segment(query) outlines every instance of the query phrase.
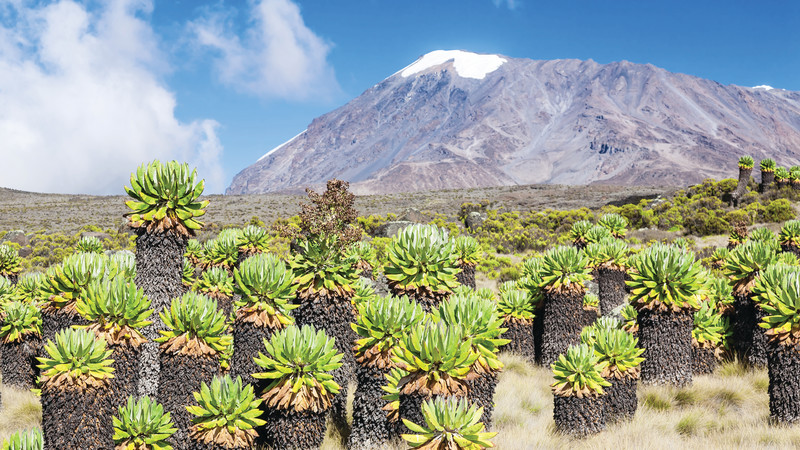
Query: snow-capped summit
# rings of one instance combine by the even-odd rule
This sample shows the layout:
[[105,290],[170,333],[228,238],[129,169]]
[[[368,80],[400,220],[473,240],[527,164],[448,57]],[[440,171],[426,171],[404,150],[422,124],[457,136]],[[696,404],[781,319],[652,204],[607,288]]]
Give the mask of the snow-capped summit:
[[507,60],[497,55],[491,55],[479,54],[458,50],[437,50],[426,54],[416,61],[402,70],[400,74],[405,78],[430,68],[447,62],[452,60],[455,68],[458,75],[465,78],[484,79],[486,75],[498,69]]
[[767,91],[775,89],[771,86],[767,85],[758,85],[760,86],[755,86],[751,88],[754,89],[760,89],[767,90]]

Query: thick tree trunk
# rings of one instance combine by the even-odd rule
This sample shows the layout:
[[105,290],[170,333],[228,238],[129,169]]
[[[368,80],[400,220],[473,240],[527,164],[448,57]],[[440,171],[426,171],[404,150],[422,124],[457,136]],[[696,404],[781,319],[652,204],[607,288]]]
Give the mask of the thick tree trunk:
[[734,311],[733,332],[734,348],[740,360],[751,366],[758,367],[765,367],[767,363],[767,337],[764,330],[758,324],[764,316],[763,312],[752,300],[749,295],[742,295],[734,294]]
[[732,202],[733,206],[738,206],[739,202],[741,198],[745,193],[752,172],[752,168],[744,169],[740,167],[739,170],[739,176],[738,183],[736,188],[732,194]]
[[643,354],[644,360],[641,365],[641,381],[646,384],[671,384],[677,386],[683,386],[692,384],[692,338],[691,333],[693,322],[692,313],[686,309],[679,312],[667,311],[653,311],[644,309],[639,311],[638,317],[639,333],[639,345],[646,350]]
[[613,310],[620,306],[625,302],[627,294],[626,289],[625,278],[626,272],[619,270],[608,268],[598,268],[599,307],[601,315],[606,316],[610,315]]
[[774,172],[767,172],[761,171],[761,182],[759,186],[759,192],[764,193],[771,189],[772,185],[774,181]]
[[494,396],[498,380],[498,373],[483,374],[477,378],[467,381],[468,391],[467,399],[473,404],[484,408],[481,420],[485,426],[487,431],[491,430],[493,426]]
[[192,393],[200,390],[201,382],[210,384],[214,375],[218,375],[220,371],[220,362],[217,358],[183,355],[161,352],[161,365],[165,369],[160,371],[160,375],[158,383],[158,401],[164,408],[165,412],[170,412],[174,425],[177,430],[168,440],[175,450],[190,450],[188,436],[192,415],[186,410],[186,406],[197,404]]
[[91,387],[81,388],[70,386],[55,386],[46,382],[42,389],[41,401],[42,407],[42,428],[44,440],[43,448],[49,450],[64,449],[99,450],[112,450],[114,446],[113,439],[112,412],[110,402],[110,390],[107,386],[100,388]]
[[768,386],[770,419],[779,424],[792,424],[800,420],[800,348],[796,345],[787,345],[771,342],[769,348],[768,366],[769,380],[769,388]]
[[272,335],[272,329],[264,327],[257,327],[252,323],[239,320],[235,320],[233,326],[234,352],[231,361],[231,373],[232,379],[241,376],[243,383],[249,383],[255,386],[257,381],[252,375],[262,371],[261,367],[257,365],[254,361],[258,354],[265,351],[264,343],[264,339],[269,340]]
[[570,345],[580,343],[580,334],[583,327],[583,314],[582,299],[584,292],[577,289],[573,291],[546,291],[544,300],[543,313],[542,358],[541,362],[543,366],[548,367],[557,359],[560,354],[565,353]]
[[508,330],[503,333],[502,337],[511,341],[503,347],[503,350],[517,354],[527,359],[532,365],[536,363],[535,343],[533,329],[533,322],[523,321],[506,318],[502,326]]
[[692,364],[693,374],[697,375],[714,373],[719,364],[719,363],[716,357],[714,348],[709,348],[699,347],[697,344],[693,343],[692,350]]
[[308,411],[301,413],[290,412],[282,410],[267,409],[261,417],[267,423],[259,429],[259,440],[263,448],[272,450],[295,449],[319,449],[325,436],[327,411],[316,413]]
[[596,398],[590,397],[579,398],[575,396],[565,397],[554,395],[554,419],[556,430],[561,433],[578,438],[582,438],[599,432],[605,429],[606,425],[604,408],[605,402],[601,396]]
[[583,327],[590,327],[594,324],[598,317],[598,309],[590,306],[582,307],[582,323]]
[[114,377],[110,381],[111,396],[110,403],[113,411],[117,411],[117,407],[126,405],[129,396],[137,397],[139,369],[139,360],[141,345],[136,346],[128,345],[108,345],[113,352],[111,358],[115,361],[111,364],[114,369]]
[[543,337],[544,327],[544,308],[541,307],[536,310],[533,323],[533,332],[535,355],[536,364],[543,365],[542,360]]
[[634,416],[638,406],[637,391],[637,380],[632,378],[627,377],[620,379],[612,377],[607,380],[611,383],[611,386],[604,388],[605,394],[605,409],[606,419],[608,423],[631,420]]
[[352,349],[358,336],[349,325],[355,321],[354,312],[349,298],[336,295],[312,295],[308,299],[299,302],[299,307],[292,311],[298,326],[307,325],[313,325],[315,328],[325,330],[326,334],[335,338],[335,344],[337,351],[343,353],[342,366],[333,372],[334,381],[339,384],[341,389],[334,399],[331,409],[331,414],[334,424],[343,436],[347,436],[349,432],[346,415],[346,401],[349,382],[355,379],[355,370],[356,364]]
[[368,450],[384,448],[394,439],[400,439],[399,435],[395,433],[397,427],[389,421],[386,411],[382,409],[386,403],[381,397],[386,393],[380,388],[386,384],[385,372],[373,367],[368,368],[360,365],[355,369],[358,383],[355,393],[353,404],[353,417],[352,430],[349,437],[348,448],[355,450]]
[[42,341],[39,337],[26,336],[23,341],[4,344],[2,344],[2,358],[0,358],[0,365],[2,372],[2,384],[12,386],[17,388],[27,390],[34,387],[39,373],[37,366],[38,362],[36,358],[42,350]]
[[171,233],[148,233],[141,229],[137,229],[136,248],[136,264],[137,272],[135,280],[136,285],[144,291],[151,303],[151,307],[154,311],[150,319],[153,323],[143,328],[141,333],[149,340],[142,347],[140,353],[138,395],[154,397],[158,391],[159,367],[159,353],[158,344],[153,340],[160,336],[158,331],[164,329],[164,325],[158,314],[165,308],[169,308],[172,299],[180,297],[184,292],[182,281],[182,266],[188,238],[175,235]]
[[460,266],[461,271],[456,274],[456,278],[459,283],[465,286],[472,288],[473,290],[476,289],[475,271],[475,267],[471,265],[464,265]]
[[70,308],[53,309],[45,308],[41,312],[42,322],[42,337],[44,344],[49,340],[54,340],[57,333],[62,330],[77,325],[87,325],[88,323],[80,314]]

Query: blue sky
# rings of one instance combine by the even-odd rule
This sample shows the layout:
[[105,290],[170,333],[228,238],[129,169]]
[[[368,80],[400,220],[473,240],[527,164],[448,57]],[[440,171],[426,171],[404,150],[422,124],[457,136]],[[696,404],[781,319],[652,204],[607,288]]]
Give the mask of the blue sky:
[[800,2],[690,1],[625,1],[443,0],[438,1],[342,0],[213,0],[103,0],[70,1],[0,0],[0,155],[0,186],[34,191],[117,194],[139,163],[157,158],[189,160],[208,181],[208,192],[222,192],[234,175],[270,149],[302,131],[312,119],[343,104],[427,52],[438,49],[456,49],[534,59],[587,58],[603,63],[621,60],[646,63],[728,84],[751,86],[763,84],[800,91]]

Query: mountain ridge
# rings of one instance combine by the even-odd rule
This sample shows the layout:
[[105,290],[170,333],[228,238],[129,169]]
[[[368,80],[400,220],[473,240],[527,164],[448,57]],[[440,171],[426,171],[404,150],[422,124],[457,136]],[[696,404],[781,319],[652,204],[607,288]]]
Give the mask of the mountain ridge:
[[482,55],[505,60],[479,79],[460,75],[458,55],[441,61],[404,76],[403,72],[424,60],[431,52],[377,84],[343,106],[314,119],[305,131],[267,154],[235,176],[226,193],[296,192],[308,186],[318,186],[333,177],[350,181],[354,192],[361,194],[542,183],[569,184],[688,185],[709,177],[722,178],[734,175],[737,156],[771,157],[784,166],[800,163],[800,92],[726,85],[690,75],[673,73],[649,64],[638,64],[625,61],[603,64],[590,60],[530,60],[497,55]]

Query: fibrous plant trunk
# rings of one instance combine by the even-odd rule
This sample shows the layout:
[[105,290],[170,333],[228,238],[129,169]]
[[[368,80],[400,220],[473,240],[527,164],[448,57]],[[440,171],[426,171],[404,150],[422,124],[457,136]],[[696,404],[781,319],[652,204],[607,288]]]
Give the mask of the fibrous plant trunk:
[[237,319],[233,324],[234,353],[230,363],[231,373],[231,377],[235,379],[239,375],[242,379],[243,383],[249,383],[255,386],[257,381],[252,375],[264,370],[254,362],[254,358],[258,356],[259,352],[264,352],[264,339],[269,340],[272,335],[272,329],[267,327],[257,327],[253,323]]
[[404,419],[408,420],[418,425],[425,425],[424,417],[421,410],[422,403],[430,398],[423,395],[418,392],[414,392],[410,394],[405,394],[401,393],[399,397],[399,411],[400,423]]
[[627,376],[621,378],[611,377],[607,379],[612,385],[604,388],[605,393],[605,411],[607,423],[611,423],[630,420],[634,417],[638,405],[637,392],[637,379]]
[[599,307],[601,315],[606,316],[610,315],[613,310],[624,304],[627,296],[625,280],[626,271],[602,267],[598,269],[598,287]]
[[537,364],[542,365],[542,345],[544,326],[544,315],[543,310],[545,309],[541,307],[536,310],[533,322],[533,333],[535,356],[535,360]]
[[88,323],[71,305],[59,309],[48,307],[43,308],[41,313],[42,323],[42,338],[45,343],[49,340],[54,340],[57,333],[63,329],[69,328],[75,325],[87,325]]
[[158,391],[159,369],[159,345],[153,340],[160,336],[158,331],[164,329],[164,325],[158,314],[165,308],[169,308],[172,299],[180,297],[184,291],[182,283],[182,266],[188,238],[171,233],[149,233],[142,229],[137,229],[136,248],[135,254],[137,271],[135,281],[137,287],[142,288],[151,303],[151,307],[154,311],[150,319],[153,323],[143,328],[141,333],[149,340],[142,347],[140,352],[138,394],[154,397]]
[[42,429],[44,440],[44,449],[54,449],[110,450],[114,448],[113,439],[112,412],[110,402],[110,390],[108,386],[83,388],[73,385],[55,385],[51,383],[45,383],[41,393],[42,415]]
[[796,345],[784,345],[777,342],[770,342],[768,362],[769,384],[768,390],[769,396],[769,407],[771,420],[779,424],[792,424],[800,420],[800,348]]
[[531,364],[535,364],[536,360],[535,343],[533,329],[533,320],[530,321],[506,317],[502,326],[508,330],[503,333],[503,338],[511,341],[503,347],[503,350],[517,354],[527,359]]
[[330,412],[334,423],[342,436],[347,436],[349,432],[346,415],[346,405],[347,391],[349,382],[355,378],[355,370],[356,364],[352,349],[358,337],[349,324],[355,321],[354,312],[349,298],[331,293],[327,294],[316,293],[309,296],[303,300],[298,299],[299,305],[293,312],[297,326],[312,325],[317,329],[325,330],[326,334],[335,338],[335,346],[338,352],[343,353],[342,366],[332,373],[335,382],[339,385],[341,389],[334,399]]
[[767,192],[771,187],[774,181],[774,172],[769,172],[761,171],[761,182],[759,186],[759,192],[762,193]]
[[481,420],[485,426],[487,430],[491,430],[493,426],[494,396],[498,381],[498,375],[495,371],[494,373],[484,373],[477,377],[466,382],[468,389],[467,399],[472,403],[484,408]]
[[565,353],[569,345],[580,343],[580,335],[583,325],[583,309],[582,305],[583,289],[545,290],[543,312],[543,323],[541,364],[547,368],[557,359],[560,354]]
[[739,176],[737,186],[732,195],[732,202],[733,206],[738,206],[739,201],[745,192],[751,176],[752,168],[745,168],[739,167]]
[[459,283],[465,286],[472,288],[473,290],[476,289],[475,270],[475,265],[465,264],[458,267],[462,270],[456,274],[456,278]]
[[692,370],[694,375],[710,374],[715,371],[719,364],[714,347],[700,347],[697,343],[693,343],[692,348]]
[[584,327],[589,327],[594,324],[598,317],[598,309],[594,307],[588,306],[584,306],[582,313],[583,317],[582,318],[582,323]]
[[800,190],[800,181],[794,181],[790,183],[793,190]]
[[645,350],[642,356],[644,360],[641,365],[641,381],[646,384],[671,384],[677,386],[683,386],[692,384],[692,338],[691,334],[693,319],[691,311],[683,310],[677,312],[670,310],[659,310],[641,309],[638,314],[637,321],[639,328],[639,345]]
[[126,344],[108,345],[112,352],[114,376],[110,381],[111,399],[110,399],[112,410],[116,411],[117,407],[126,405],[129,396],[137,397],[139,370],[139,361],[140,351],[142,344],[134,345]]
[[409,299],[413,300],[421,306],[425,312],[430,313],[438,308],[441,302],[446,301],[450,294],[438,294],[420,290],[414,291],[409,291],[390,284],[389,286],[389,290],[392,295],[399,297],[404,295],[408,295]]
[[220,371],[220,363],[218,358],[205,356],[186,355],[162,352],[160,359],[162,369],[158,382],[158,402],[163,405],[165,412],[169,411],[177,431],[168,440],[175,450],[189,450],[189,439],[188,434],[191,423],[191,414],[186,410],[186,406],[197,404],[192,393],[200,391],[201,381],[210,384],[214,375],[218,375]]
[[792,253],[799,258],[800,258],[800,247],[793,245],[781,244],[781,248],[783,252]]
[[602,397],[591,397],[587,396],[582,398],[575,396],[571,396],[563,397],[558,395],[554,395],[554,410],[553,414],[556,430],[559,432],[573,437],[580,438],[595,434],[605,429],[606,425],[604,408],[605,402]]
[[2,343],[2,358],[0,358],[0,366],[2,373],[2,384],[16,387],[20,389],[28,390],[34,387],[39,371],[37,367],[38,362],[36,358],[42,350],[42,342],[41,338],[28,335],[21,342]]
[[763,311],[752,300],[749,294],[734,294],[734,303],[733,344],[740,361],[755,367],[765,367],[767,363],[767,337],[764,330],[758,324],[764,316]]
[[380,388],[386,384],[385,371],[372,367],[366,367],[359,365],[356,370],[357,386],[353,402],[353,415],[352,430],[349,436],[348,448],[355,450],[367,450],[385,448],[392,440],[401,437],[395,433],[396,427],[390,422],[386,412],[382,408],[386,403],[381,397],[386,393]]
[[301,413],[284,410],[277,410],[269,408],[261,417],[267,423],[258,429],[259,437],[259,443],[266,449],[274,450],[293,449],[316,449],[320,447],[325,436],[327,411],[316,412],[306,411]]

